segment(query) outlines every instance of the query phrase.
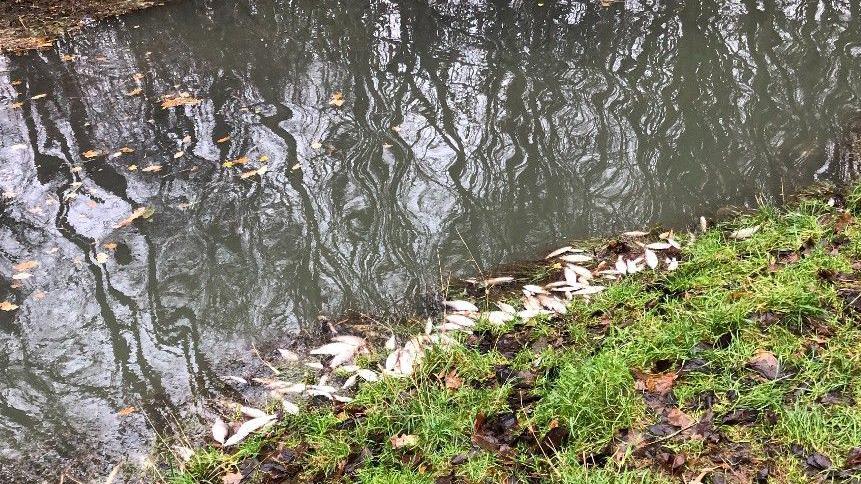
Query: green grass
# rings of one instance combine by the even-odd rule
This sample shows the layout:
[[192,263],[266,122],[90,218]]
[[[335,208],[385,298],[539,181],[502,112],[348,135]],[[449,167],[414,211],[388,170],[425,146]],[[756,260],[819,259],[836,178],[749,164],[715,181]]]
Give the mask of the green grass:
[[[841,467],[849,450],[861,444],[861,412],[853,404],[861,399],[861,326],[857,315],[847,308],[837,289],[852,286],[834,275],[850,276],[861,255],[861,224],[814,195],[783,208],[765,207],[685,240],[681,266],[673,273],[646,271],[614,284],[588,303],[575,299],[564,317],[515,321],[498,329],[479,321],[485,340],[495,344],[513,332],[526,343],[512,355],[462,337],[463,345],[429,351],[413,376],[364,384],[344,411],[322,406],[286,418],[264,436],[256,437],[231,452],[203,446],[188,463],[171,462],[166,474],[172,483],[220,482],[220,475],[237,470],[244,460],[269,454],[279,448],[301,449],[296,481],[338,481],[371,483],[432,482],[441,477],[468,483],[501,482],[506,479],[571,483],[644,483],[687,482],[743,450],[750,473],[767,465],[775,482],[806,482],[814,473],[797,453],[821,452]],[[681,431],[655,442],[625,447],[625,439],[648,438],[648,428],[662,420],[638,388],[637,375],[676,372],[670,403],[695,420],[711,417],[718,443],[695,438]],[[510,448],[490,450],[475,444],[475,422],[510,415],[515,415],[517,435]],[[750,359],[763,350],[775,354],[782,374],[772,381],[750,370]],[[847,206],[853,215],[861,215],[861,187],[847,190]],[[752,423],[723,424],[722,416],[739,411],[754,413]],[[683,468],[671,473],[659,455],[685,455]],[[757,225],[759,230],[745,241],[730,238],[731,231]],[[395,449],[391,437],[415,435],[415,445]],[[526,280],[545,280],[556,268],[531,270]],[[566,431],[563,440],[543,445],[558,426]],[[385,355],[371,355],[362,359],[364,365],[373,365]],[[534,377],[526,387],[519,386],[518,373]],[[446,387],[445,375],[454,373],[459,384]],[[701,404],[706,396],[714,405],[707,411]],[[347,462],[353,462],[354,472],[342,473]],[[356,465],[356,456],[363,452],[368,457]]]

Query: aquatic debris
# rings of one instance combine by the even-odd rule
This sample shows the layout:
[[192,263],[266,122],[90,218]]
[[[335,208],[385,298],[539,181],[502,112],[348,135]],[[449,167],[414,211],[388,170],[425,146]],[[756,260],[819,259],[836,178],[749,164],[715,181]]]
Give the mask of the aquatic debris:
[[190,106],[200,104],[202,101],[193,97],[189,93],[181,92],[175,95],[169,95],[163,96],[161,105],[162,109],[168,109],[180,106]]
[[163,166],[155,164],[157,165],[150,165],[140,170],[142,172],[157,172],[161,170]]
[[741,229],[734,231],[729,236],[734,239],[741,240],[749,238],[755,234],[760,230],[760,225],[756,225],[751,227]]
[[476,324],[474,320],[466,316],[458,314],[449,314],[444,317],[445,321],[456,325],[462,327],[472,327]]
[[570,251],[573,249],[571,246],[565,246],[560,248],[553,251],[547,255],[546,254],[545,259],[551,259],[558,256]]
[[16,272],[23,272],[38,267],[39,264],[38,261],[32,260],[28,260],[12,266],[13,270]]
[[340,107],[344,104],[345,100],[343,93],[340,91],[335,91],[331,96],[329,101],[329,105],[335,107]]
[[386,371],[395,376],[407,376],[413,373],[413,364],[415,361],[415,355],[410,351],[404,348],[393,351],[386,359],[385,366]]
[[467,301],[459,300],[454,300],[452,301],[446,301],[444,304],[452,310],[455,311],[474,312],[478,312],[478,308],[474,304]]
[[622,234],[623,236],[632,237],[641,237],[649,235],[649,232],[640,231],[634,230],[636,231],[631,231],[623,232]]
[[483,280],[483,285],[487,287],[495,285],[502,284],[514,281],[514,278],[510,276],[499,276],[501,277],[496,277]]
[[289,362],[298,362],[300,359],[299,355],[292,351],[285,349],[278,348],[277,350],[281,357],[283,359]]
[[152,216],[154,212],[152,208],[144,206],[145,207],[140,207],[134,210],[132,214],[115,225],[115,228],[121,228],[129,225],[137,219],[142,217],[144,218],[148,218]]
[[0,303],[0,311],[13,311],[18,308],[20,307],[10,301],[6,300],[1,302]]
[[564,255],[559,258],[564,261],[574,264],[580,264],[594,260],[592,256],[585,254],[570,254],[568,255]]
[[668,242],[656,242],[645,245],[645,248],[648,249],[655,251],[659,251],[668,249],[673,246]]
[[653,270],[657,268],[659,261],[657,256],[653,250],[647,248],[644,253],[646,264]]
[[281,403],[285,413],[292,415],[298,415],[301,409],[295,404],[285,399],[281,399]]

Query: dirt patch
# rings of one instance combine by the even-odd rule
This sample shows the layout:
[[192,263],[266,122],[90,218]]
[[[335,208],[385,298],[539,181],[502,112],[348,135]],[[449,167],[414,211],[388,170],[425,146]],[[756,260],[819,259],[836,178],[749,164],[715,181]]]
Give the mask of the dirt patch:
[[57,38],[66,33],[70,33],[78,30],[92,21],[154,6],[163,5],[163,1],[159,2],[143,0],[6,0],[0,3],[0,53],[22,53],[29,50],[50,48]]

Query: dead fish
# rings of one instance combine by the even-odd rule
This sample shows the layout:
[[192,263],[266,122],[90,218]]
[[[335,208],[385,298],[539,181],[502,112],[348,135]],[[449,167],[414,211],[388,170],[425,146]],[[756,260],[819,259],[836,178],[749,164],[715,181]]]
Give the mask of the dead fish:
[[581,295],[581,296],[598,294],[606,289],[604,286],[594,285],[596,286],[589,286],[577,291],[572,294],[576,295]]
[[275,419],[275,415],[265,415],[267,416],[252,419],[242,424],[233,436],[231,436],[228,440],[224,442],[224,446],[227,447],[234,445],[240,442],[253,432],[264,427],[269,424]]
[[391,335],[389,339],[386,342],[384,346],[386,350],[394,350],[397,344],[396,336],[392,335]]
[[445,301],[445,305],[451,309],[455,311],[474,312],[478,312],[478,308],[473,304],[467,301],[459,300],[454,300],[452,301]]
[[285,413],[292,415],[298,415],[300,411],[299,407],[295,404],[285,399],[282,399],[281,402]]
[[572,246],[565,246],[560,248],[553,251],[546,256],[545,255],[545,259],[549,259],[553,258],[570,251],[572,250]]
[[514,278],[510,276],[502,276],[500,277],[496,277],[487,279],[483,281],[484,286],[488,287],[499,284],[502,284],[514,281]]
[[653,270],[657,268],[659,261],[657,256],[654,251],[646,248],[644,253],[646,264]]
[[618,256],[618,257],[615,263],[615,270],[620,274],[625,275],[628,271],[628,266],[625,260],[622,256]]
[[702,233],[706,232],[708,227],[706,219],[704,216],[700,216],[699,221],[700,229]]
[[649,234],[649,232],[639,231],[635,230],[633,231],[623,232],[622,234],[623,236],[632,237],[641,237],[645,236]]
[[547,290],[546,292],[542,287],[536,285],[530,284],[528,284],[523,286],[523,290],[529,293],[534,294],[547,294]]
[[289,362],[298,362],[300,358],[299,359],[299,355],[292,351],[285,349],[280,348],[277,350],[282,358],[283,359]]
[[497,307],[498,307],[503,311],[512,315],[516,313],[516,309],[512,306],[509,304],[502,302],[496,302]]
[[733,232],[730,235],[731,238],[741,240],[749,238],[760,230],[760,225],[756,225],[751,227],[740,229]]
[[472,327],[475,325],[475,321],[468,317],[458,314],[449,314],[445,316],[445,321],[451,323],[458,325],[462,327]]
[[212,426],[211,430],[212,436],[215,441],[219,443],[224,444],[226,438],[228,434],[228,428],[226,424],[220,417],[216,417],[216,419]]
[[669,271],[673,271],[677,269],[679,264],[677,259],[673,258],[668,258],[666,259],[667,265],[667,270]]
[[268,414],[261,410],[251,407],[244,406],[240,406],[239,410],[243,414],[251,418],[259,418],[268,416]]
[[645,246],[647,249],[654,250],[659,250],[657,251],[669,249],[672,245],[670,243],[664,242],[656,242],[648,244]]
[[566,255],[560,257],[561,260],[574,264],[579,264],[591,261],[593,260],[592,256],[584,254],[572,254]]
[[507,322],[514,319],[514,315],[503,311],[491,311],[485,314],[490,323],[496,326],[501,326]]
[[551,296],[539,295],[539,299],[544,307],[550,310],[559,314],[566,314],[567,310],[566,306],[563,302],[556,298]]
[[584,267],[577,265],[570,264],[565,268],[574,272],[579,278],[583,279],[587,279],[587,280],[592,278],[592,272],[588,269]]
[[633,274],[641,271],[641,267],[638,264],[638,260],[627,260],[626,263],[626,269],[628,274]]

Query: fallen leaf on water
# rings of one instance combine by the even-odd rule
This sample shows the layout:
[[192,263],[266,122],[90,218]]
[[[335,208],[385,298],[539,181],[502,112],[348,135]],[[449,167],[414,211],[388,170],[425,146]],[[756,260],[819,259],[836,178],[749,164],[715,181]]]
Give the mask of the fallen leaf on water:
[[136,171],[138,167],[134,164],[130,165],[128,167],[129,172],[130,171]]
[[117,415],[122,416],[127,416],[131,414],[136,412],[138,410],[133,406],[129,406],[122,409],[117,412]]
[[83,152],[82,155],[85,158],[90,159],[96,157],[97,157],[103,154],[101,151],[97,150],[90,150]]
[[128,217],[119,222],[114,228],[121,228],[129,225],[137,219],[141,217],[147,218],[151,216],[154,212],[153,208],[147,207],[139,207]]
[[95,259],[98,264],[104,264],[108,261],[109,257],[106,253],[101,252],[96,255]]
[[21,272],[29,270],[38,267],[39,264],[38,261],[33,260],[29,260],[20,263],[13,266],[13,270],[17,272]]
[[394,436],[389,439],[391,444],[393,448],[398,449],[406,447],[414,447],[418,445],[419,439],[417,435],[410,434],[406,435],[398,435]]
[[69,61],[73,61],[76,59],[76,55],[62,54],[61,55],[60,57],[62,61],[71,62]]
[[263,175],[267,170],[267,168],[268,167],[264,166],[254,170],[247,171],[240,174],[240,178],[242,179],[246,179],[251,177],[255,175]]
[[23,280],[28,279],[33,276],[32,275],[32,274],[25,272],[19,272],[21,273],[14,274],[12,277],[13,280]]
[[228,427],[224,421],[220,417],[216,417],[216,419],[211,428],[211,433],[215,441],[219,443],[223,444],[228,434]]
[[297,163],[291,167],[291,171],[295,171],[301,169],[301,164]]
[[112,251],[116,249],[118,245],[116,242],[107,242],[103,244],[103,247],[108,250],[112,250]]
[[10,104],[9,103],[9,107],[16,109],[22,108],[24,104],[23,102],[15,102]]
[[318,150],[323,147],[323,143],[320,142],[316,140],[315,140],[311,142],[311,148],[313,148],[316,150]]
[[329,103],[329,105],[336,107],[340,107],[344,104],[345,100],[342,91],[335,91],[331,96]]
[[185,155],[184,151],[177,151],[173,156],[174,159],[177,159]]
[[269,156],[264,154],[259,156],[258,161],[259,161],[264,163],[269,161]]
[[163,109],[167,109],[180,106],[191,105],[196,105],[201,103],[201,100],[194,98],[190,94],[186,93],[179,93],[178,95],[172,96],[163,96],[161,106]]
[[138,87],[138,88],[133,89],[126,92],[124,93],[128,96],[136,96],[141,94],[142,92],[142,88]]
[[6,301],[0,302],[0,311],[12,311],[18,308],[19,306],[7,300]]
[[223,143],[229,140],[230,140],[230,136],[228,135],[226,136],[225,136],[216,140],[216,143]]
[[161,170],[163,166],[159,165],[150,165],[140,170],[143,172],[157,172]]
[[119,149],[119,151],[123,153],[133,153],[135,150],[129,147],[125,146]]
[[48,95],[43,93],[44,94],[41,94],[35,95],[31,97],[31,100],[36,100],[41,99],[46,97]]

